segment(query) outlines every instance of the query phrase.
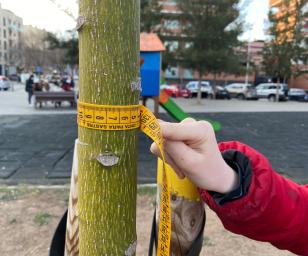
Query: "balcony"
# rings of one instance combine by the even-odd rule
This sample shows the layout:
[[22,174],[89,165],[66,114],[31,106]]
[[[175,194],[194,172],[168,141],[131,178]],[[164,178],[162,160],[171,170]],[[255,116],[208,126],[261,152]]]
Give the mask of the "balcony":
[[270,0],[269,3],[270,3],[270,7],[276,7],[280,5],[282,1],[283,0]]

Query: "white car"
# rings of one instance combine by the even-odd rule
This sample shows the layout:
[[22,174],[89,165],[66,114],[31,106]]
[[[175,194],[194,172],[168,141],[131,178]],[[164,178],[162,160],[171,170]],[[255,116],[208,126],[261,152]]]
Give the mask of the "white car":
[[257,94],[255,89],[251,84],[239,83],[231,83],[233,84],[226,85],[225,88],[227,90],[231,97],[244,100],[245,99],[252,99],[256,100],[258,99]]
[[279,101],[283,101],[287,100],[288,87],[287,84],[266,83],[265,83],[261,84],[260,84],[256,87],[257,93],[258,98],[266,98],[270,101],[275,101],[277,92],[277,85],[278,87]]
[[4,76],[0,76],[0,90],[7,90],[9,89],[11,85],[9,80],[8,78]]
[[[214,92],[212,87],[208,81],[202,81],[201,84],[201,95],[202,97],[206,97],[213,98]],[[185,87],[187,89],[191,91],[193,97],[196,97],[198,93],[198,89],[199,81],[192,81],[188,83],[187,83]]]

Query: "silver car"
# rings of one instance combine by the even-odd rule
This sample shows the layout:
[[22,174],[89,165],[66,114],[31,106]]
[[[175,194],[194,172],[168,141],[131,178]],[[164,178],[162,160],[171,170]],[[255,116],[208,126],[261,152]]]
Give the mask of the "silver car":
[[[214,92],[212,87],[208,81],[202,81],[201,84],[201,93],[202,97],[211,98],[213,98]],[[190,81],[190,82],[186,84],[185,88],[191,91],[193,97],[197,97],[199,84],[199,81]]]
[[0,76],[0,90],[7,90],[9,89],[11,85],[9,80],[8,78],[4,76]]
[[239,83],[231,83],[233,84],[226,85],[225,88],[229,93],[231,97],[243,100],[245,99],[250,100],[256,100],[258,99],[256,90],[255,89],[251,84]]

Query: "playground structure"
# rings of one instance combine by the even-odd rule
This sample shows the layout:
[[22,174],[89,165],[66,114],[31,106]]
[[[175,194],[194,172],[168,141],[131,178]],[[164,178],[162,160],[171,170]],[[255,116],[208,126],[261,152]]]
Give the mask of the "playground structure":
[[[143,105],[146,106],[146,101],[151,97],[154,101],[154,115],[158,118],[159,105],[166,110],[169,115],[179,122],[190,116],[182,110],[167,94],[160,90],[160,79],[162,52],[166,50],[162,42],[156,34],[152,33],[140,33],[140,65],[141,81],[142,89],[141,93],[142,101]],[[211,120],[206,120],[211,123],[215,131],[219,131],[221,127],[219,123],[215,121]]]
[[164,45],[157,35],[153,33],[140,33],[140,60],[141,58],[140,65],[141,83],[142,89],[141,93],[142,101],[143,105],[146,106],[146,101],[151,97],[154,101],[154,116],[158,117],[159,104],[160,86],[160,77],[162,53],[165,49]]

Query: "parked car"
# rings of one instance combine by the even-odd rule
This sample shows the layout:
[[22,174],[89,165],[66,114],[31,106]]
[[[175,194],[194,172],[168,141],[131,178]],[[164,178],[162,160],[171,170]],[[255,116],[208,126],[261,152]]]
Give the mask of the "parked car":
[[12,81],[21,82],[21,77],[17,74],[12,74],[8,76],[9,80]]
[[290,90],[289,88],[288,95],[288,99],[290,100],[301,101],[305,101],[305,98],[307,94],[305,90],[304,89],[296,88],[291,88]]
[[266,83],[265,83],[261,84],[260,84],[256,87],[257,93],[258,98],[266,98],[271,101],[275,101],[277,92],[277,87],[278,85],[279,101],[285,101],[289,98],[287,98],[288,94],[288,88],[287,84]]
[[192,94],[190,90],[185,88],[182,89],[178,84],[172,84],[170,85],[166,84],[162,84],[160,88],[166,92],[169,96],[174,97],[178,97],[191,98],[192,96]]
[[11,85],[9,80],[8,78],[4,76],[0,76],[0,90],[7,90],[9,89]]
[[[212,87],[208,81],[202,81],[201,84],[201,96],[204,97],[213,98],[214,92]],[[198,89],[199,81],[192,81],[188,83],[187,83],[185,87],[187,89],[191,91],[192,95],[192,97],[196,97],[198,93]]]
[[173,85],[164,84],[160,86],[161,91],[162,90],[170,96],[173,97],[180,97],[180,91],[178,87],[179,86]]
[[188,98],[192,98],[192,93],[189,89],[185,88],[184,88],[180,89],[180,91],[181,97]]
[[235,98],[243,100],[246,99],[256,100],[258,99],[256,90],[255,89],[251,84],[239,83],[231,83],[233,84],[226,85],[225,88],[229,93],[232,98]]
[[229,93],[224,87],[220,86],[216,86],[215,95],[216,99],[231,99],[231,97]]

